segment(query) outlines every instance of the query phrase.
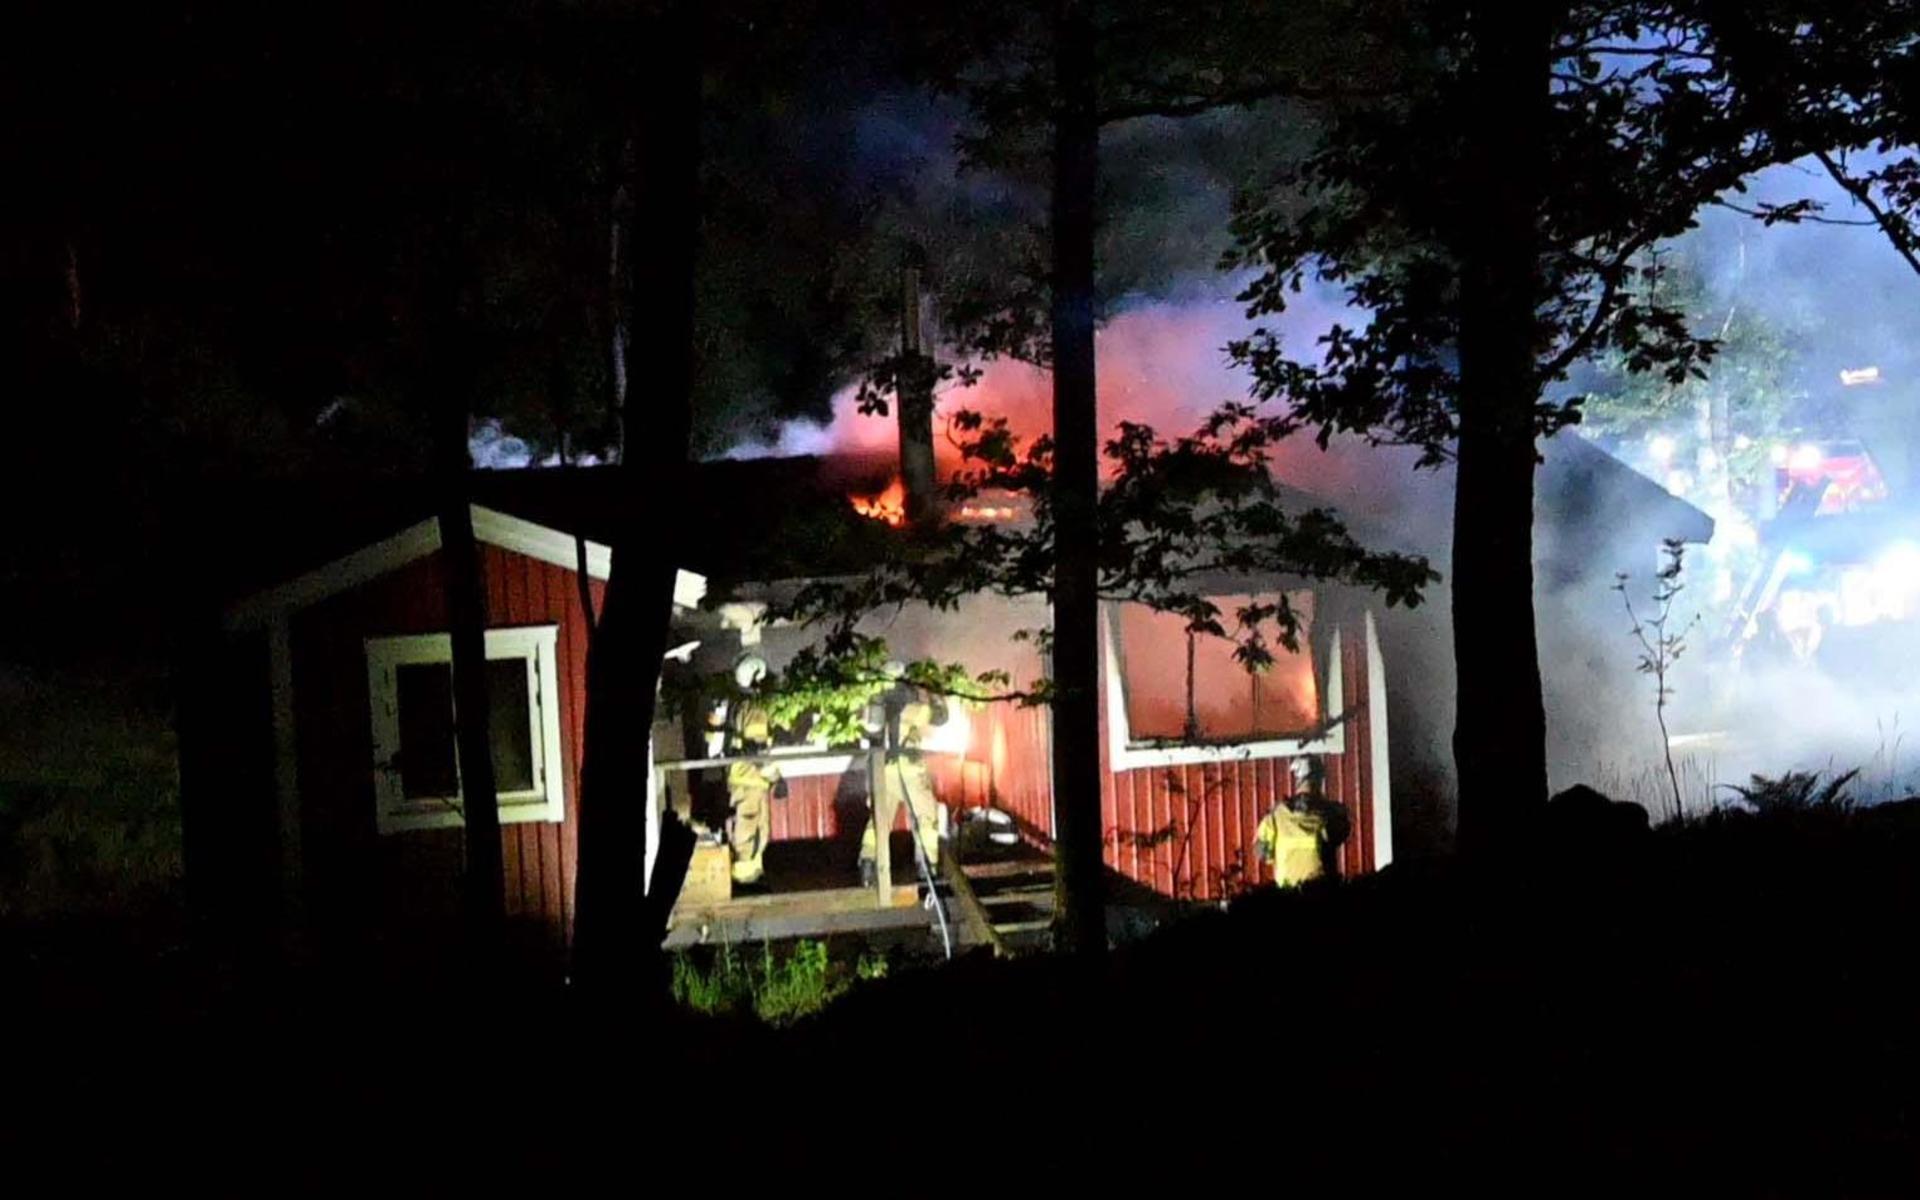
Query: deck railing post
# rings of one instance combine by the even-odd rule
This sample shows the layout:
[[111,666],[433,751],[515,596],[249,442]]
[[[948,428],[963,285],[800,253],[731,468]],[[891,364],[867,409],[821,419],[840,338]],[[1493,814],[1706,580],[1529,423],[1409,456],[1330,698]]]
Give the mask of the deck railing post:
[[892,885],[890,853],[890,840],[894,814],[890,800],[890,793],[885,784],[885,751],[877,746],[869,749],[867,756],[867,778],[874,838],[874,871],[877,908],[891,907]]

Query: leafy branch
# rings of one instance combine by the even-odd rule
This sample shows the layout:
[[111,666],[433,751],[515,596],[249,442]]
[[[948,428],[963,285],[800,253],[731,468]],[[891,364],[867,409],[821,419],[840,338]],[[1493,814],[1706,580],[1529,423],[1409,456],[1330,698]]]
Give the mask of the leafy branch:
[[[1289,418],[1271,416],[1246,403],[1229,403],[1187,436],[1168,440],[1143,424],[1121,423],[1103,449],[1109,481],[1098,503],[1098,586],[1101,597],[1179,615],[1188,634],[1228,638],[1238,663],[1254,673],[1273,665],[1276,642],[1297,652],[1303,620],[1284,595],[1223,610],[1214,597],[1232,589],[1229,580],[1321,579],[1379,592],[1389,605],[1414,605],[1437,576],[1424,558],[1369,550],[1352,538],[1335,514],[1318,506],[1291,512],[1272,470],[1272,448],[1293,429]],[[959,504],[987,493],[1023,495],[1032,517],[1020,523],[954,523],[901,530],[880,561],[858,578],[811,581],[769,609],[769,618],[795,621],[825,631],[808,671],[859,688],[885,657],[857,627],[869,614],[917,603],[950,610],[975,593],[1015,597],[1050,592],[1055,560],[1051,438],[1021,439],[1002,419],[962,410],[951,422],[963,463],[946,484],[947,498]],[[1052,696],[1048,683],[1013,692],[1003,680],[975,676],[965,686],[999,687],[979,699],[1045,704]],[[1050,630],[1015,631],[1013,639],[1047,641]],[[939,678],[948,687],[962,686],[950,672]]]
[[1665,766],[1670,782],[1676,820],[1685,816],[1665,713],[1674,692],[1668,681],[1672,670],[1686,648],[1686,638],[1699,619],[1697,615],[1675,629],[1672,608],[1683,589],[1684,543],[1677,539],[1665,539],[1662,544],[1663,563],[1655,575],[1652,613],[1643,620],[1636,611],[1627,587],[1628,575],[1617,574],[1614,589],[1620,594],[1631,625],[1631,633],[1640,647],[1636,670],[1652,677],[1655,683],[1655,716],[1661,735]]
[[[1239,296],[1255,320],[1282,314],[1312,283],[1337,288],[1360,320],[1335,324],[1304,354],[1263,326],[1229,349],[1254,374],[1256,397],[1288,402],[1294,422],[1325,440],[1339,434],[1420,447],[1422,467],[1446,462],[1458,433],[1462,263],[1469,259],[1488,215],[1472,202],[1474,77],[1446,64],[1471,61],[1471,35],[1466,24],[1437,12],[1427,34],[1444,53],[1436,73],[1412,77],[1392,101],[1335,106],[1319,150],[1240,201],[1224,269],[1257,271]],[[1821,132],[1812,124],[1776,119],[1777,80],[1735,73],[1728,29],[1715,15],[1666,4],[1575,6],[1566,16],[1549,73],[1555,79],[1544,141],[1548,178],[1534,230],[1539,294],[1532,336],[1536,381],[1544,390],[1589,357],[1613,355],[1635,372],[1656,373],[1676,385],[1701,376],[1718,347],[1648,288],[1635,287],[1646,248],[1689,229],[1700,208],[1740,192],[1752,172],[1819,149]],[[1581,420],[1580,398],[1539,398],[1528,413],[1535,437]]]

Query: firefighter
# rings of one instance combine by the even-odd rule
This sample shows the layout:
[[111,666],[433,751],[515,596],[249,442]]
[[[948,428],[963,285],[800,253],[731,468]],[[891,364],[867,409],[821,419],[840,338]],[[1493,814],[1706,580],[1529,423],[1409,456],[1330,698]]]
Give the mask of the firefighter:
[[1323,869],[1317,817],[1295,810],[1290,801],[1284,800],[1276,803],[1261,821],[1256,831],[1255,854],[1257,860],[1270,864],[1276,887],[1298,886],[1321,876]]
[[945,724],[949,716],[944,699],[906,681],[904,664],[890,661],[884,669],[894,684],[875,701],[867,723],[872,735],[884,751],[877,797],[869,796],[869,813],[860,844],[859,863],[862,886],[875,886],[877,845],[875,799],[880,823],[890,831],[894,814],[902,802],[907,806],[910,824],[929,870],[938,866],[940,849],[939,807],[920,745],[933,728]]
[[[770,799],[786,795],[786,783],[773,763],[735,762],[728,765],[727,778],[730,809],[726,832],[732,856],[731,873],[736,884],[758,883],[764,875],[764,855],[770,835]],[[754,700],[750,694],[767,672],[766,662],[751,655],[741,660],[735,670],[735,681],[744,696],[731,706],[728,755],[760,754],[772,745],[772,732],[766,707]]]
[[1294,793],[1276,804],[1256,828],[1255,858],[1272,866],[1276,887],[1298,886],[1319,878],[1338,875],[1338,853],[1351,829],[1346,809],[1324,796],[1324,767],[1317,758],[1301,757],[1293,762]]

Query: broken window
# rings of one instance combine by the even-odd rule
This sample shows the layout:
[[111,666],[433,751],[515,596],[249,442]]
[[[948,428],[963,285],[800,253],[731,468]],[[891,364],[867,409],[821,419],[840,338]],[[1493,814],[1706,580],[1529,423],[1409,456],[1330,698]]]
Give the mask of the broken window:
[[[448,634],[368,639],[367,648],[378,828],[383,832],[462,824],[463,800],[456,743],[456,709]],[[554,682],[556,626],[487,630],[488,736],[502,822],[563,820],[564,800],[559,765],[559,720]]]
[[[1244,630],[1237,615],[1243,607],[1275,604],[1277,596],[1221,595],[1208,597],[1220,610],[1220,623],[1232,637],[1189,633],[1184,615],[1156,611],[1141,603],[1118,604],[1115,622],[1116,651],[1130,742],[1226,743],[1300,737],[1316,730],[1322,723],[1320,696],[1309,638],[1313,607],[1311,592],[1288,593],[1286,600],[1299,619],[1298,650],[1290,650],[1281,642],[1279,622],[1270,615]],[[1235,652],[1250,631],[1258,635],[1273,658],[1269,666],[1251,672]]]

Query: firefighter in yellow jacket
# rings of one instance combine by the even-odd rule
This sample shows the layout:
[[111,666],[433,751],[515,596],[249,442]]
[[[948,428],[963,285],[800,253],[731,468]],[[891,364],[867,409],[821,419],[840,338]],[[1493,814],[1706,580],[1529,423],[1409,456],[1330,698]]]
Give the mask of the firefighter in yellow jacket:
[[893,815],[903,803],[908,807],[909,822],[929,869],[937,867],[940,853],[939,809],[921,746],[933,728],[947,722],[945,700],[905,681],[903,663],[889,662],[885,670],[896,681],[877,701],[868,721],[869,730],[884,749],[879,795],[869,799],[870,812],[861,839],[859,862],[862,886],[874,886],[877,850],[876,812],[885,828],[891,830]]
[[1345,810],[1324,796],[1319,760],[1302,758],[1294,763],[1295,790],[1292,796],[1277,803],[1261,821],[1255,835],[1255,858],[1271,865],[1277,887],[1297,886],[1337,872],[1337,851],[1347,838],[1349,824]]
[[[755,762],[735,762],[728,765],[727,780],[730,808],[727,832],[732,859],[731,876],[736,884],[757,883],[764,876],[764,856],[771,830],[770,799],[785,794],[785,782],[774,764]],[[733,702],[727,749],[729,757],[764,752],[772,743],[772,732],[766,708],[748,696]],[[736,681],[743,692],[750,692],[766,674],[765,662],[750,656],[736,667]]]
[[1289,802],[1282,800],[1275,805],[1258,825],[1255,842],[1256,858],[1271,865],[1276,886],[1298,886],[1321,876],[1320,820],[1311,813],[1295,810]]

